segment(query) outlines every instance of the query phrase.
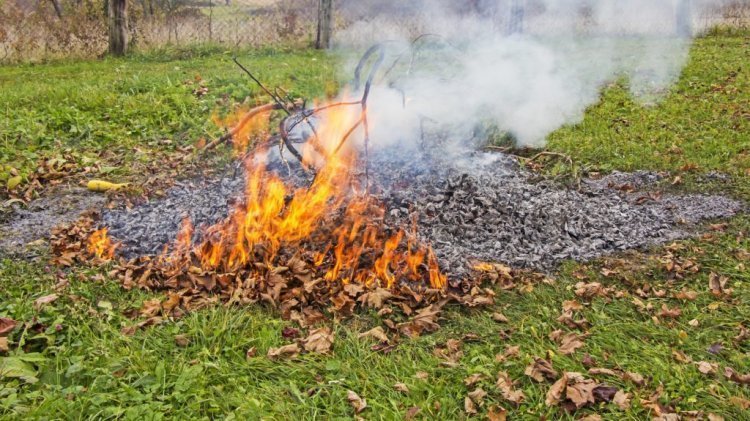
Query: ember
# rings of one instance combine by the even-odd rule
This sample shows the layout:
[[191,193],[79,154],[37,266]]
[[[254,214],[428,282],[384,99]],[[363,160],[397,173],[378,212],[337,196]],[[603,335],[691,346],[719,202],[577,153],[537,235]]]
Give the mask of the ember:
[[87,249],[89,253],[101,259],[108,260],[113,259],[117,246],[118,245],[112,242],[108,235],[108,229],[105,227],[94,232],[89,238]]

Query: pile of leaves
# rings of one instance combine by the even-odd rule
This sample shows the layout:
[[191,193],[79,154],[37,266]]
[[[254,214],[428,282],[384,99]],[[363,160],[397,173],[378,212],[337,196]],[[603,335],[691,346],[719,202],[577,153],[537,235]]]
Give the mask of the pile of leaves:
[[[397,342],[399,336],[414,337],[437,330],[441,310],[449,301],[470,307],[486,306],[494,303],[494,290],[482,285],[485,280],[507,289],[514,286],[514,278],[530,275],[526,272],[517,272],[501,265],[479,267],[473,278],[449,280],[445,289],[430,288],[428,283],[403,280],[385,288],[383,283],[364,284],[324,279],[334,261],[316,262],[316,249],[310,245],[291,247],[278,253],[271,263],[258,258],[250,264],[231,271],[223,267],[207,270],[202,266],[194,248],[183,248],[176,242],[171,253],[127,259],[115,256],[110,262],[93,256],[88,246],[89,237],[96,231],[98,214],[90,213],[74,223],[55,229],[51,241],[55,264],[61,266],[111,264],[110,278],[118,279],[124,289],[138,288],[150,291],[166,291],[165,298],[147,301],[139,311],[140,321],[124,330],[130,335],[139,328],[162,323],[165,319],[179,318],[189,311],[220,303],[227,305],[248,305],[265,304],[278,311],[282,319],[294,321],[302,328],[312,328],[332,319],[345,319],[359,310],[377,312],[386,327],[366,333],[380,340],[373,350],[389,352]],[[325,352],[326,347],[319,345],[320,340],[307,338],[290,347],[268,353],[270,357],[292,356],[303,350],[310,352]],[[324,332],[312,330],[311,335],[328,336]]]

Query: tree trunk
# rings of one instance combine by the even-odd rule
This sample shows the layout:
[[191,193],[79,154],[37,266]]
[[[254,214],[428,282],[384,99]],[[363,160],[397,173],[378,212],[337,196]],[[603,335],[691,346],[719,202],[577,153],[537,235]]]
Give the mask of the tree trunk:
[[333,0],[319,0],[318,21],[316,44],[316,49],[326,49],[330,47],[332,31]]
[[127,7],[127,0],[109,0],[108,7],[109,29],[109,50],[111,54],[118,56],[124,55],[127,51],[128,43],[128,30]]
[[56,14],[59,19],[62,19],[62,8],[60,4],[59,0],[50,0],[54,8]]

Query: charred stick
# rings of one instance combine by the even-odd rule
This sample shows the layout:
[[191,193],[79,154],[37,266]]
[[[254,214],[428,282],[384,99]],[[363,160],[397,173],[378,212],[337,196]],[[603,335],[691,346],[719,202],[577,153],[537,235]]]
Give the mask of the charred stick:
[[239,122],[229,131],[217,139],[216,139],[204,146],[203,150],[209,150],[214,148],[220,144],[232,139],[243,127],[247,125],[252,118],[262,113],[280,109],[278,104],[274,103],[270,103],[253,108],[247,112]]
[[278,106],[288,115],[292,114],[291,113],[288,108],[290,108],[283,101],[267,88],[246,68],[238,61],[236,57],[232,59],[262,90],[271,97]]

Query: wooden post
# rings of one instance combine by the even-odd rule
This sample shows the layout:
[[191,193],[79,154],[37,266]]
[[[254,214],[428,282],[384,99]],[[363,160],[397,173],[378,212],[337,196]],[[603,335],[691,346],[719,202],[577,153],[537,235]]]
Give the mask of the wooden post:
[[128,45],[128,29],[127,6],[127,0],[109,0],[108,7],[109,33],[109,50],[111,54],[118,56],[124,55],[127,51]]
[[316,49],[326,49],[330,47],[332,31],[332,18],[333,0],[319,0],[318,18],[318,22],[316,44]]

